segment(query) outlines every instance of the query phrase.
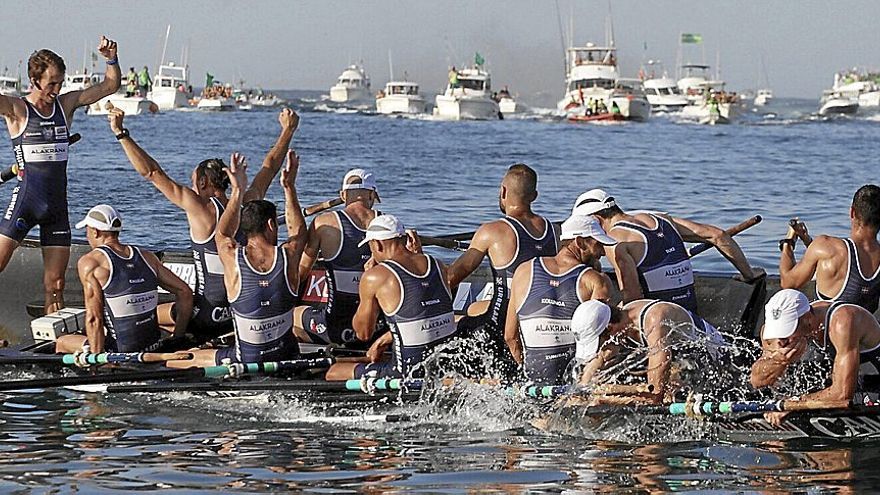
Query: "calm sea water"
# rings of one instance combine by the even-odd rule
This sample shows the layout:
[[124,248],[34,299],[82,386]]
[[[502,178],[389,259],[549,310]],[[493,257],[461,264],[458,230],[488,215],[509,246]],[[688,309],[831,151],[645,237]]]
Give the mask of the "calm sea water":
[[[710,432],[694,425],[645,428],[637,422],[577,435],[540,433],[528,424],[539,407],[491,393],[474,392],[458,400],[406,405],[326,402],[307,395],[260,395],[243,399],[225,399],[178,393],[157,395],[109,395],[61,392],[7,394],[0,405],[0,492],[42,493],[129,490],[175,492],[304,490],[325,492],[378,491],[467,492],[471,491],[580,492],[825,491],[866,490],[880,483],[874,463],[878,444],[817,442],[734,444],[715,440]],[[754,264],[776,272],[777,242],[792,215],[806,220],[813,233],[847,234],[848,208],[853,192],[864,183],[878,181],[876,160],[880,118],[816,120],[814,101],[779,100],[770,116],[749,112],[740,125],[711,127],[692,125],[661,117],[644,124],[570,126],[539,113],[498,122],[438,122],[330,110],[306,93],[290,93],[303,119],[293,144],[302,158],[298,188],[304,204],[334,197],[343,173],[352,166],[372,169],[378,176],[384,211],[399,215],[407,225],[434,235],[472,230],[484,221],[497,217],[497,184],[508,165],[522,161],[538,169],[540,196],[534,209],[554,219],[563,219],[578,193],[597,186],[609,190],[626,209],[654,209],[726,227],[759,213],[765,221],[737,238]],[[69,172],[71,217],[74,222],[94,204],[107,201],[122,211],[126,241],[157,247],[181,247],[188,241],[184,217],[132,170],[103,118],[78,115],[73,128],[84,137],[74,148]],[[222,114],[178,112],[132,118],[126,124],[135,139],[175,177],[186,183],[197,161],[243,151],[255,171],[280,129],[273,110]],[[315,417],[391,411],[416,414],[420,421],[398,424],[371,423],[341,424],[314,423]],[[707,252],[695,261],[699,270],[732,271],[725,259]],[[30,372],[3,372],[4,379],[31,377]],[[268,195],[280,203],[282,190],[275,184]],[[0,200],[7,201],[12,187],[4,188]],[[11,150],[0,155],[11,163]]]

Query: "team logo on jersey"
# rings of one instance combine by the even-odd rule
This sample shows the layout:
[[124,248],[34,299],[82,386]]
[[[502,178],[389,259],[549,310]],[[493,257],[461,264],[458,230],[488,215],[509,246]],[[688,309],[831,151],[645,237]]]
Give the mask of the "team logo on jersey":
[[54,135],[53,129],[48,128],[45,128],[41,129],[42,138],[46,140],[49,140],[53,138],[53,133]]
[[560,283],[558,280],[552,279],[548,282],[551,287],[557,287],[561,284]]
[[426,288],[430,286],[430,282],[426,281],[425,281],[420,282],[420,283],[422,287],[426,287]]
[[662,232],[659,232],[656,234],[658,238],[664,238],[665,236],[666,235]]
[[259,286],[264,288],[269,286],[269,281],[267,280],[260,280],[258,283]]
[[55,126],[54,129],[54,133],[56,138],[61,139],[67,139],[68,137],[67,127],[65,126]]
[[310,329],[312,333],[321,334],[326,333],[326,325],[317,323],[313,317],[310,321]]

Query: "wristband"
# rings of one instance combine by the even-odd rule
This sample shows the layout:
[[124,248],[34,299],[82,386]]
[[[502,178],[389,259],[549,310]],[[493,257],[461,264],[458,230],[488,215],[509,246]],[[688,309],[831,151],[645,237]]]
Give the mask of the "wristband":
[[106,65],[117,65],[118,63],[118,58],[113,58],[115,59],[110,59],[106,60]]
[[793,250],[795,246],[795,239],[788,238],[784,238],[779,240],[779,248],[780,252],[782,252],[785,245],[790,245]]
[[115,135],[116,139],[119,140],[130,137],[130,133],[128,129],[124,128],[123,128],[121,133]]

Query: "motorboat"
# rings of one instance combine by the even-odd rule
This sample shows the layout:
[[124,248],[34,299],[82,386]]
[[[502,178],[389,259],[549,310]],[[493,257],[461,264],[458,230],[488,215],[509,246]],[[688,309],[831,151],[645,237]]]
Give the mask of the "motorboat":
[[710,66],[702,64],[685,64],[681,66],[681,75],[677,81],[677,85],[680,93],[686,97],[691,104],[701,104],[707,96],[705,92],[709,87],[710,78],[709,73]]
[[222,82],[212,79],[195,105],[198,110],[209,111],[233,111],[239,109],[233,96],[233,89],[231,85],[224,85]]
[[859,94],[856,92],[844,92],[837,90],[825,90],[820,101],[820,107],[819,114],[824,116],[829,115],[842,115],[840,114],[850,115],[855,114],[859,108]]
[[456,82],[449,81],[443,94],[439,94],[435,98],[434,116],[442,119],[457,120],[485,120],[498,119],[500,115],[498,102],[492,98],[490,73],[479,66],[456,70]]
[[419,92],[419,86],[416,82],[402,81],[389,81],[376,97],[376,108],[379,113],[384,114],[419,114],[425,112],[426,102]]
[[188,107],[189,101],[192,97],[192,93],[185,66],[176,66],[172,61],[167,64],[160,65],[158,71],[154,77],[151,90],[146,97],[155,102],[160,111],[164,111]]
[[509,91],[509,90],[506,86],[496,93],[495,98],[499,105],[500,112],[504,115],[510,115],[518,113],[522,113],[525,109],[523,105],[517,101]]
[[680,117],[687,120],[694,120],[701,124],[715,125],[720,124],[728,124],[734,121],[739,114],[740,106],[739,100],[735,93],[729,93],[725,91],[723,81],[706,81],[699,85],[692,86],[693,91],[703,95],[703,99],[684,107],[680,113]]
[[337,83],[330,88],[330,101],[340,103],[362,103],[367,101],[371,98],[370,81],[362,65],[354,64],[346,68],[337,79]]
[[875,110],[880,109],[880,74],[854,69],[846,72],[835,74],[832,90],[847,94],[858,94],[859,110],[868,109]]
[[61,89],[60,94],[63,94],[74,91],[79,91],[100,83],[103,78],[103,74],[97,73],[76,73],[65,75],[65,80]]
[[21,96],[21,81],[19,76],[13,77],[4,71],[4,75],[0,75],[0,95],[18,97],[16,96]]
[[771,103],[774,97],[771,89],[763,88],[765,89],[758,89],[755,98],[754,96],[753,104],[756,106],[765,106]]
[[[128,97],[125,89],[127,85],[126,77],[123,73],[123,77],[118,91],[101,99],[90,105],[86,109],[87,115],[109,115],[108,103],[124,112],[126,116],[133,116],[158,112],[158,106],[148,98],[136,94]],[[83,86],[83,88],[97,84],[104,79],[104,73],[93,73],[85,80],[74,74],[71,86],[76,88],[78,84],[88,84],[88,86]]]
[[645,95],[652,108],[653,111],[676,112],[681,111],[683,107],[689,104],[689,100],[682,95],[675,80],[668,76],[660,61],[649,60],[646,65],[640,72]]
[[249,95],[248,103],[254,106],[263,107],[272,107],[281,105],[285,103],[285,100],[272,93],[266,92],[261,88],[258,88]]
[[[635,79],[621,80],[617,67],[616,50],[612,43],[607,46],[598,46],[592,43],[588,43],[584,46],[568,48],[566,52],[566,94],[558,103],[556,108],[567,117],[585,117],[607,112],[612,113],[619,111],[622,120],[644,121],[650,117],[651,106],[645,95],[640,82]],[[569,120],[583,120],[577,118]]]

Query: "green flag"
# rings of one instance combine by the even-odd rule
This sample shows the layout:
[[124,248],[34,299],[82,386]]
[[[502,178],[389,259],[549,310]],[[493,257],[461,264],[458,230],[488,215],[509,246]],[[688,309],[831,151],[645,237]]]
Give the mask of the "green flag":
[[98,57],[96,53],[95,52],[91,52],[91,58],[92,62],[96,62],[98,59]]
[[702,38],[701,34],[691,33],[681,33],[681,43],[699,44],[702,43]]
[[481,66],[485,63],[485,59],[477,52],[475,54],[474,61],[475,65],[480,66]]
[[214,76],[209,73],[206,72],[206,80],[205,87],[211,87],[213,83],[214,77]]

